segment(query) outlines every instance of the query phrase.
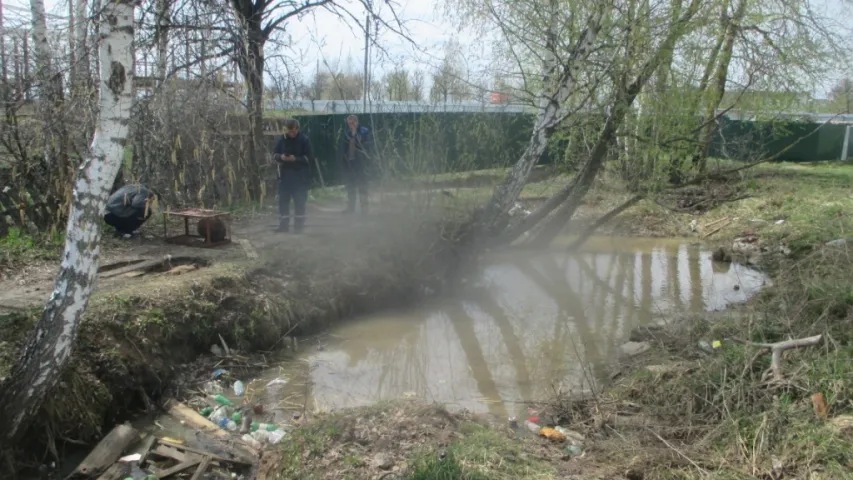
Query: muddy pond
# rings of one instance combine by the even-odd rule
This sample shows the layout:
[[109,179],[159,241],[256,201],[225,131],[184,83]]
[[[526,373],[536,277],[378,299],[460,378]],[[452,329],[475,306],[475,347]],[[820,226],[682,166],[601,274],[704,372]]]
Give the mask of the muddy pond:
[[[414,397],[476,412],[507,416],[520,415],[525,401],[545,398],[557,388],[578,391],[606,377],[606,366],[618,357],[618,350],[634,327],[669,321],[685,313],[721,310],[734,303],[745,301],[769,281],[762,273],[742,265],[713,262],[710,251],[682,241],[627,238],[593,238],[580,253],[568,254],[559,242],[547,251],[510,250],[487,257],[485,268],[458,291],[418,307],[361,316],[339,324],[323,336],[302,341],[297,359],[287,361],[265,372],[252,383],[271,411],[278,410],[283,420],[294,410],[326,410],[365,405],[386,399]],[[287,378],[287,386],[262,394],[265,384],[274,378]]]

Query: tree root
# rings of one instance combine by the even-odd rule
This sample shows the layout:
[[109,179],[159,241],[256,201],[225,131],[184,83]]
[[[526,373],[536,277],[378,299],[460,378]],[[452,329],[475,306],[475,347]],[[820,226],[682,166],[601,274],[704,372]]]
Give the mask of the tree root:
[[815,336],[772,343],[761,343],[751,342],[735,338],[730,338],[727,340],[742,344],[760,348],[771,352],[771,368],[761,376],[764,380],[770,373],[775,380],[782,380],[781,365],[781,353],[789,349],[818,345],[823,341],[823,335],[815,335]]

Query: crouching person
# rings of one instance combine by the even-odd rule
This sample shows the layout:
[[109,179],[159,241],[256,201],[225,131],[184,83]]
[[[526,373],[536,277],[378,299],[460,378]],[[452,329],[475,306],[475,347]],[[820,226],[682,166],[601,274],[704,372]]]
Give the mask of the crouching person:
[[294,233],[301,233],[304,228],[306,212],[306,206],[311,179],[311,173],[310,162],[313,157],[311,144],[307,136],[300,131],[300,123],[294,119],[287,119],[285,123],[286,132],[277,141],[273,156],[278,166],[279,187],[278,185],[280,222],[278,232],[290,232],[290,204],[292,199],[294,206]]
[[157,208],[159,193],[141,184],[130,184],[122,187],[112,194],[107,201],[106,210],[104,221],[115,229],[116,236],[130,238],[138,233],[139,228],[148,220]]

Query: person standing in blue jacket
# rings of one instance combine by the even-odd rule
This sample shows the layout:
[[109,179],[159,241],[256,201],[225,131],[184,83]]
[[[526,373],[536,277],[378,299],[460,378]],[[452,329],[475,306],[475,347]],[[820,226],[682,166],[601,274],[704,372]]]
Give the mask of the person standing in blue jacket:
[[307,136],[300,131],[300,125],[297,119],[289,119],[284,122],[286,132],[277,141],[274,151],[273,158],[277,162],[279,183],[278,193],[279,197],[279,212],[280,218],[278,232],[290,232],[290,203],[292,199],[294,206],[294,233],[301,233],[304,229],[306,214],[306,206],[311,179],[311,171],[310,164],[313,154],[311,143]]
[[348,204],[344,213],[350,214],[355,212],[356,200],[360,202],[361,213],[368,213],[368,169],[372,151],[372,138],[367,127],[359,126],[358,116],[349,115],[346,120],[347,125],[341,142],[341,154],[343,161],[343,169],[348,198]]

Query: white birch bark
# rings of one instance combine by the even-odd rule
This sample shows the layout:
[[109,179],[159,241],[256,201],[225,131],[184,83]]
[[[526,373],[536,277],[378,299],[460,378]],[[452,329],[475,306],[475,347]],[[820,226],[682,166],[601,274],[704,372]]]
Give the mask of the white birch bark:
[[4,413],[0,418],[1,440],[6,447],[22,432],[40,407],[45,396],[56,384],[62,371],[72,352],[80,322],[95,284],[99,260],[101,231],[100,224],[109,192],[122,160],[123,145],[127,136],[132,100],[132,53],[134,4],[120,0],[106,0],[100,19],[100,46],[99,117],[89,151],[80,168],[75,182],[63,256],[53,292],[40,318],[10,376],[0,387],[0,402],[4,407]]
[[477,220],[484,229],[493,229],[507,213],[514,204],[522,190],[531,170],[538,163],[546,149],[548,142],[558,125],[566,119],[570,112],[567,102],[575,87],[575,80],[584,60],[595,43],[601,26],[603,11],[592,17],[571,55],[563,65],[559,64],[554,50],[556,46],[556,5],[552,1],[552,23],[546,31],[546,37],[542,77],[543,87],[538,99],[538,113],[528,145],[520,158],[513,167],[504,182],[496,188],[490,200]]
[[38,108],[45,133],[42,137],[45,163],[50,168],[55,165],[55,152],[51,124],[57,117],[50,112],[55,104],[53,82],[53,71],[51,62],[50,47],[48,43],[44,0],[30,0],[31,26],[31,32],[36,70],[36,76],[38,83]]

